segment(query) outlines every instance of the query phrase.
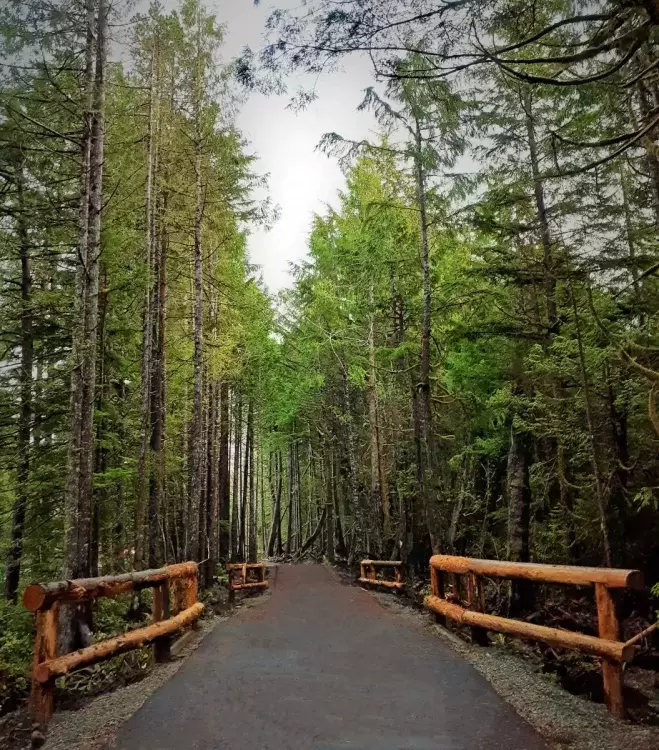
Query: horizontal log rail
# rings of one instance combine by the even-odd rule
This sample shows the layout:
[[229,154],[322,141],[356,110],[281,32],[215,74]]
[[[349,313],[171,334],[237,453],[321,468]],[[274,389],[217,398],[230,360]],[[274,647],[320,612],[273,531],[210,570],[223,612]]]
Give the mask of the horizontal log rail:
[[202,603],[198,602],[176,615],[170,618],[129,632],[39,664],[34,673],[34,677],[41,683],[47,683],[50,679],[62,676],[72,671],[98,662],[121,653],[139,648],[160,638],[174,633],[195,622],[201,614],[204,608]]
[[263,562],[255,563],[237,563],[227,564],[229,596],[232,602],[235,597],[235,591],[245,590],[265,589],[269,586],[266,576],[266,568]]
[[[581,651],[601,658],[605,700],[610,711],[620,717],[624,716],[622,665],[633,658],[635,651],[635,639],[624,643],[619,640],[619,624],[611,589],[643,589],[643,576],[641,571],[573,566],[549,565],[487,560],[435,554],[430,560],[431,594],[424,599],[425,607],[435,614],[442,624],[447,617],[461,625],[471,626],[475,639],[482,644],[487,641],[486,631],[489,630],[547,643],[553,646]],[[594,586],[598,617],[599,637],[492,615],[485,614],[485,604],[483,576],[488,577],[529,580],[544,583]],[[467,608],[445,598],[445,577],[447,573],[466,576]]]
[[[33,720],[45,728],[52,714],[55,679],[77,669],[154,642],[156,661],[166,661],[170,655],[170,635],[197,622],[205,606],[197,600],[197,563],[189,562],[156,569],[103,577],[62,581],[46,584],[33,584],[27,587],[23,596],[23,605],[31,612],[36,612],[36,636],[31,676],[32,682],[30,709]],[[152,624],[100,642],[68,654],[57,655],[58,619],[61,605],[74,604],[105,596],[110,597],[153,587]],[[173,598],[170,604],[170,590]]]
[[82,601],[102,597],[113,597],[124,593],[157,587],[161,582],[181,578],[192,578],[197,576],[197,565],[193,562],[187,562],[156,569],[137,571],[124,574],[85,579],[67,580],[45,584],[32,584],[26,587],[22,599],[23,605],[28,611],[33,612],[50,607],[54,602],[64,600],[68,602]]
[[[402,562],[398,561],[394,561],[372,560],[361,560],[360,567],[361,572],[359,580],[360,582],[372,585],[378,585],[399,590],[404,588],[404,583],[402,579]],[[393,569],[394,577],[394,581],[377,577],[377,571],[389,569]]]
[[431,567],[450,573],[461,574],[473,574],[491,577],[526,579],[538,582],[588,586],[599,583],[611,588],[630,589],[642,589],[644,585],[643,574],[637,570],[527,563],[521,563],[480,559],[446,555],[434,555],[430,560]]

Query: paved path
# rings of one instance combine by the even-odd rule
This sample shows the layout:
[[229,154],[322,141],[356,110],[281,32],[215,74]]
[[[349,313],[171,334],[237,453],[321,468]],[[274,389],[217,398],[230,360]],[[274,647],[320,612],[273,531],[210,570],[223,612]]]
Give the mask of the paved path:
[[121,750],[341,750],[547,750],[538,735],[493,690],[475,670],[438,639],[380,605],[368,592],[343,584],[323,566],[280,566],[271,578],[272,594],[266,603],[244,610],[212,631],[183,666],[121,729],[115,746]]

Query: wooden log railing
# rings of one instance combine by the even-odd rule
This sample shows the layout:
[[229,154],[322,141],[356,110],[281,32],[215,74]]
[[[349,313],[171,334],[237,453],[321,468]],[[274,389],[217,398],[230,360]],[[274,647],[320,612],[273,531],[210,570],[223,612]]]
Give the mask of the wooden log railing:
[[[623,686],[623,664],[633,658],[635,651],[634,639],[625,643],[619,640],[619,625],[612,590],[641,589],[644,585],[642,572],[635,570],[506,562],[442,555],[435,555],[430,559],[431,593],[424,601],[426,608],[435,613],[441,623],[447,617],[463,625],[468,625],[482,636],[489,630],[547,643],[554,646],[581,651],[601,658],[605,701],[609,710],[618,717],[624,717]],[[524,579],[538,582],[584,586],[594,584],[597,609],[599,637],[486,614],[485,609],[483,576],[512,579]],[[467,608],[445,598],[445,577],[446,573],[467,576]]]
[[[34,721],[44,728],[52,715],[55,680],[73,670],[96,663],[121,653],[153,643],[156,661],[166,661],[170,655],[170,635],[196,622],[205,606],[197,600],[197,563],[188,562],[155,569],[103,577],[62,581],[46,584],[32,584],[25,589],[22,601],[26,609],[36,614],[36,633],[31,681],[30,710]],[[152,624],[64,655],[57,655],[58,617],[61,604],[73,604],[101,597],[110,597],[147,588],[153,588]]]
[[[372,560],[368,559],[361,561],[360,565],[361,573],[359,580],[360,582],[373,585],[379,585],[399,590],[404,588],[404,583],[402,577],[402,562],[398,561],[390,561]],[[380,570],[384,571],[388,569],[392,569],[394,574],[394,581],[377,577],[377,571]]]
[[226,568],[228,575],[228,584],[230,601],[235,598],[235,592],[242,590],[265,589],[269,586],[266,576],[266,568],[263,562],[255,563],[237,563],[227,564]]

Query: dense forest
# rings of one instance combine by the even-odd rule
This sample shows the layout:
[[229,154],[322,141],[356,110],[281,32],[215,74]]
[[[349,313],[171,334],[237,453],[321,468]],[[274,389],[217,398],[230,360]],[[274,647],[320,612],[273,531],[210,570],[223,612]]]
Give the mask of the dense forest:
[[[13,661],[18,637],[29,627],[16,600],[25,583],[139,569],[187,559],[203,562],[203,584],[210,585],[220,562],[312,553],[351,563],[364,555],[402,560],[422,573],[432,551],[525,561],[640,567],[651,582],[659,578],[659,327],[659,150],[659,15],[654,1],[315,0],[272,16],[264,52],[222,61],[222,25],[196,0],[184,0],[175,12],[153,3],[145,14],[106,0],[33,0],[7,3],[2,12],[3,65],[0,69],[0,541],[5,603],[0,606],[0,665]],[[374,78],[361,106],[374,114],[380,132],[368,142],[329,132],[318,146],[343,165],[347,185],[334,206],[312,221],[307,260],[293,269],[291,288],[272,298],[246,253],[250,228],[276,221],[276,209],[253,196],[266,184],[234,117],[250,87],[280,91],[290,71],[327,75],[350,55],[370,55]],[[69,612],[63,648],[84,640],[87,622]],[[294,101],[309,104],[314,92],[300,91]]]

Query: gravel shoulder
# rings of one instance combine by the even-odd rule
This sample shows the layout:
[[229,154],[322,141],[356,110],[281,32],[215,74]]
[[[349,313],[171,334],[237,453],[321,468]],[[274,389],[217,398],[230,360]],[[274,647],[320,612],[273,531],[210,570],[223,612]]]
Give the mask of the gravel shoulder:
[[400,617],[414,622],[444,641],[480,672],[503,698],[546,739],[550,747],[559,750],[656,750],[659,746],[659,726],[643,726],[613,718],[603,705],[569,693],[548,676],[535,672],[527,661],[500,645],[483,648],[467,643],[450,631],[435,624],[432,616],[407,604],[388,593],[373,592],[373,595],[381,605],[394,612]]

